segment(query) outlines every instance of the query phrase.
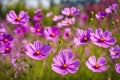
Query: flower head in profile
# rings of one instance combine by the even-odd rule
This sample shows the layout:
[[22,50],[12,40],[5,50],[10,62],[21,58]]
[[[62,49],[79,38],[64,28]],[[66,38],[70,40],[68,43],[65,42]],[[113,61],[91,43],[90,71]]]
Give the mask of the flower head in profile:
[[10,43],[6,43],[5,45],[5,43],[1,43],[0,46],[0,52],[4,54],[2,55],[6,54],[11,53],[12,49],[11,44]]
[[99,28],[95,30],[95,33],[92,33],[90,39],[91,37],[92,42],[96,45],[100,47],[106,48],[110,47],[110,46],[115,44],[116,43],[116,39],[112,37],[111,38],[112,34],[110,31],[106,30],[104,31],[100,28]]
[[111,5],[107,8],[105,9],[106,13],[117,13],[118,9],[118,5],[117,4],[113,4]]
[[6,19],[7,17],[7,21],[11,22],[13,24],[25,24],[27,21],[28,23],[29,17],[28,15],[27,12],[21,11],[20,12],[18,17],[15,12],[13,11],[15,10],[11,10],[7,15]]
[[109,49],[111,58],[116,59],[114,58],[119,58],[120,56],[120,49],[119,45],[115,45],[117,46],[112,47]]
[[72,33],[71,28],[65,28],[64,30],[63,37],[65,40],[70,39],[72,35]]
[[53,59],[52,70],[59,74],[63,75],[67,75],[68,73],[72,73],[72,74],[77,72],[78,70],[78,68],[80,64],[79,60],[73,60],[73,55],[71,51],[71,50],[66,49],[61,51],[60,51],[58,55],[56,55]]
[[120,73],[120,63],[118,63],[115,65],[115,69],[117,73]]
[[63,19],[63,15],[56,15],[53,17],[53,21],[55,21],[55,22]]
[[27,45],[26,46],[26,52],[25,52],[27,56],[28,56],[33,59],[37,60],[41,60],[45,58],[49,55],[50,50],[50,46],[47,44],[45,44],[41,45],[43,44],[39,41],[35,41],[32,45],[32,43],[30,43]]
[[65,8],[61,11],[63,15],[64,15],[70,18],[77,16],[79,13],[79,9],[78,9],[74,7],[68,8],[69,7]]
[[44,30],[42,26],[38,23],[37,23],[33,26],[35,27],[30,27],[30,31],[33,33],[38,35],[39,36],[43,35]]
[[62,26],[72,26],[75,22],[75,17],[71,18],[64,18],[66,19],[61,22]]
[[58,29],[55,25],[55,27],[46,27],[44,31],[44,34],[47,40],[54,41],[56,41],[58,38],[60,34],[60,32],[59,27]]
[[88,43],[90,41],[91,33],[93,33],[93,30],[90,28],[89,28],[86,30],[85,31],[80,29],[76,29],[76,36],[73,41],[74,44],[76,45],[80,45]]
[[12,41],[13,39],[13,37],[9,34],[4,34],[6,33],[0,35],[0,41],[5,42],[3,43],[8,43]]
[[105,65],[107,62],[105,58],[103,57],[99,57],[97,61],[95,56],[90,56],[87,62],[85,63],[88,68],[94,72],[103,72],[107,70],[108,70],[109,66],[105,66]]
[[102,11],[100,11],[95,15],[98,20],[102,20],[106,18],[107,17],[107,13]]

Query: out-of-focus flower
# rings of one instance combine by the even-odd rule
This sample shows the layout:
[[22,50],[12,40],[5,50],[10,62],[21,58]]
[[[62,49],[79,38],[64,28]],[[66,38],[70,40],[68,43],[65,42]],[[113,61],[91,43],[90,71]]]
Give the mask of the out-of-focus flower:
[[119,58],[120,56],[120,49],[119,45],[114,46],[116,47],[112,47],[109,49],[111,58],[116,59],[114,58]]
[[78,67],[80,64],[79,60],[73,60],[73,55],[71,51],[71,50],[66,49],[61,51],[60,51],[58,55],[56,55],[53,59],[52,70],[59,74],[63,75],[67,75],[68,73],[72,73],[72,74],[78,71]]
[[47,44],[41,45],[43,44],[39,41],[35,41],[34,44],[30,43],[26,46],[26,55],[27,55],[31,58],[37,60],[41,60],[45,58],[49,55],[50,50],[50,46]]
[[38,35],[39,36],[43,35],[44,30],[42,26],[38,23],[37,23],[33,26],[35,27],[30,27],[30,31],[33,33]]
[[100,11],[96,14],[95,15],[98,20],[102,20],[106,18],[107,17],[107,13],[102,11]]
[[7,21],[11,22],[13,24],[25,24],[27,21],[28,23],[29,17],[28,15],[27,12],[21,11],[20,12],[18,17],[15,12],[13,11],[15,10],[11,10],[7,15],[6,19],[7,17]]
[[118,63],[115,65],[115,69],[117,73],[120,73],[120,63]]
[[71,28],[65,28],[64,30],[63,37],[65,40],[70,39],[72,35]]
[[56,25],[55,27],[46,27],[44,31],[44,35],[46,38],[47,39],[52,41],[56,41],[57,40],[59,35],[60,35],[60,31],[58,27],[57,29]]
[[53,21],[55,21],[55,22],[63,19],[63,15],[56,15],[53,17]]
[[0,35],[0,41],[5,42],[3,43],[8,43],[12,41],[13,39],[13,37],[9,34],[4,34],[6,33]]
[[22,25],[20,26],[16,26],[15,30],[14,28],[14,33],[22,35],[26,34],[28,31],[28,27],[26,27]]
[[53,14],[53,12],[48,12],[46,15],[46,17],[51,17]]
[[116,38],[111,37],[112,35],[112,33],[110,31],[106,30],[103,32],[104,31],[100,28],[99,28],[95,30],[95,33],[92,33],[90,39],[91,37],[92,42],[96,45],[100,47],[106,48],[110,47],[110,46],[115,44],[116,42]]
[[7,31],[5,27],[6,25],[3,24],[5,23],[0,23],[0,33],[6,33]]
[[33,17],[33,21],[39,21],[43,18],[42,11],[40,8],[38,10],[37,8],[34,12],[35,15]]
[[72,18],[64,18],[66,19],[61,22],[62,26],[72,26],[75,22],[75,18],[74,17]]
[[73,7],[69,8],[65,8],[62,10],[61,11],[62,14],[69,17],[70,18],[77,16],[79,13],[79,9],[75,8],[76,7]]
[[73,41],[74,44],[76,45],[80,45],[88,43],[90,40],[91,33],[93,33],[93,30],[90,28],[89,28],[85,31],[80,29],[76,29],[76,36]]
[[11,45],[9,44],[11,43],[5,43],[7,44],[1,43],[0,46],[0,52],[4,54],[3,55],[10,53],[11,53],[12,49]]
[[118,5],[117,4],[113,4],[111,5],[107,8],[105,9],[106,13],[117,13],[118,7]]
[[108,70],[109,66],[104,66],[107,62],[105,58],[103,57],[99,57],[99,58],[96,62],[96,57],[94,56],[90,56],[92,57],[89,57],[88,61],[85,63],[88,68],[94,72],[103,72],[107,70]]

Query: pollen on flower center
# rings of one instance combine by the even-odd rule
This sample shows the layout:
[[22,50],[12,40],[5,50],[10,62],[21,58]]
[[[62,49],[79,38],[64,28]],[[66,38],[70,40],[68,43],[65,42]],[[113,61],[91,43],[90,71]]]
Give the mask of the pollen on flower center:
[[117,50],[115,53],[116,55],[120,53],[118,52]]
[[20,21],[21,18],[17,17],[16,20],[19,21]]
[[39,27],[37,30],[36,28],[36,32],[40,32],[40,31]]
[[102,43],[105,39],[104,38],[100,38],[100,40]]
[[72,18],[73,16],[73,14],[71,14],[70,13],[69,18]]
[[69,21],[66,23],[69,25],[71,25],[71,22]]
[[67,64],[63,64],[63,68],[67,68]]
[[49,36],[54,37],[56,35],[53,33]]
[[4,39],[4,42],[7,42],[8,40],[9,39]]
[[6,51],[10,50],[8,49],[10,48],[5,48]]
[[114,13],[115,12],[114,9],[112,9],[110,10]]
[[36,51],[36,54],[39,55],[40,53],[40,51]]
[[106,17],[102,16],[101,19],[104,19]]
[[67,34],[66,32],[66,36],[69,36],[70,35],[69,31]]
[[85,42],[86,41],[89,39],[86,37],[83,38]]
[[96,63],[95,68],[98,68],[101,67],[97,64]]

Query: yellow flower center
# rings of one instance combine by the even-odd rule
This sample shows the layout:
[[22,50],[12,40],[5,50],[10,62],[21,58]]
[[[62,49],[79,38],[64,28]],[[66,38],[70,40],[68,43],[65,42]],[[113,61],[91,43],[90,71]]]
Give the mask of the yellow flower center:
[[97,64],[96,63],[95,68],[99,68],[99,65]]
[[66,23],[69,25],[71,25],[71,22],[69,21]]
[[41,32],[40,31],[39,27],[38,29],[36,29],[37,32]]
[[8,48],[4,49],[7,51],[10,49]]
[[40,53],[40,51],[36,51],[36,54],[39,55]]
[[22,19],[18,17],[17,16],[16,20],[19,21]]
[[4,42],[7,42],[8,40],[9,39],[4,39]]
[[89,39],[86,37],[83,38],[85,42],[86,41]]
[[50,36],[54,37],[55,35],[53,32]]
[[67,68],[67,64],[63,64],[63,68]]
[[102,43],[105,39],[104,38],[100,38],[100,40]]
[[73,16],[73,14],[71,14],[70,13],[69,18],[72,18]]

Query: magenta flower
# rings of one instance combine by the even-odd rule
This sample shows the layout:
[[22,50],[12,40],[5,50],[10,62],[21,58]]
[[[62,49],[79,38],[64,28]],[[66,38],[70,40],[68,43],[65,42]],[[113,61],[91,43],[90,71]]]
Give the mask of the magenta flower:
[[28,14],[26,12],[22,11],[21,10],[18,17],[15,12],[12,10],[7,14],[7,21],[11,22],[13,24],[26,24],[24,23],[28,22],[29,18]]
[[0,43],[0,52],[4,54],[2,55],[6,54],[11,53],[12,49],[11,45],[9,43],[3,44],[5,43]]
[[65,28],[64,30],[63,37],[65,40],[70,39],[72,34],[71,29],[72,28]]
[[7,31],[5,27],[7,26],[3,23],[0,23],[0,33],[6,33]]
[[91,34],[92,32],[93,34],[93,30],[90,28],[88,28],[88,29],[84,31],[85,30],[77,29],[76,30],[76,36],[73,41],[74,44],[76,45],[80,45],[88,43],[91,39],[90,40]]
[[113,4],[111,5],[107,8],[105,9],[106,13],[117,13],[118,7],[118,5],[117,4]]
[[66,19],[61,22],[62,26],[72,26],[75,22],[75,18],[74,17],[72,18],[64,18]]
[[114,46],[116,47],[112,47],[109,49],[111,58],[116,59],[114,58],[119,58],[120,56],[120,49],[119,45]]
[[107,13],[102,11],[99,11],[98,14],[95,15],[98,20],[102,20],[106,18],[107,17]]
[[118,63],[115,65],[115,69],[117,73],[120,73],[120,63]]
[[45,34],[46,39],[53,41],[56,41],[58,38],[60,34],[60,32],[59,28],[55,27],[46,27],[44,31],[44,36]]
[[115,44],[116,43],[116,39],[112,37],[111,38],[112,34],[110,31],[106,30],[103,32],[104,31],[100,28],[99,28],[95,30],[95,33],[92,33],[90,39],[91,37],[92,42],[96,45],[100,47],[106,48],[110,47],[110,46]]
[[34,44],[30,43],[26,46],[26,51],[27,49],[26,54],[27,55],[31,58],[37,60],[41,60],[45,58],[49,55],[50,50],[50,46],[47,44],[41,45],[43,44],[39,41],[35,41]]
[[72,7],[70,8],[65,8],[61,11],[63,15],[68,16],[70,18],[77,16],[79,13],[79,9],[75,8],[76,7]]
[[14,30],[14,33],[22,35],[26,34],[28,31],[28,27],[26,27],[22,25],[21,26],[17,26]]
[[0,36],[0,41],[5,42],[3,43],[8,43],[12,41],[13,39],[13,37],[9,34],[5,34],[5,33],[1,35]]
[[66,49],[61,51],[60,51],[58,55],[56,55],[53,59],[53,64],[51,66],[53,71],[54,71],[59,74],[63,75],[67,75],[68,73],[72,73],[72,74],[77,72],[78,71],[78,67],[80,64],[79,60],[73,60],[73,55],[71,51],[72,50],[68,50]]
[[56,15],[53,17],[53,21],[55,21],[55,22],[63,19],[63,15]]
[[94,56],[90,56],[92,57],[89,57],[88,61],[85,63],[88,68],[94,72],[103,72],[107,70],[108,70],[109,66],[104,66],[107,62],[105,58],[103,57],[99,57],[97,61],[96,62],[96,57]]
[[36,9],[34,12],[35,15],[33,17],[33,21],[39,21],[43,18],[42,11],[41,9]]
[[38,23],[36,23],[34,27],[30,27],[30,31],[33,33],[38,35],[39,36],[43,35],[44,30],[42,26]]

